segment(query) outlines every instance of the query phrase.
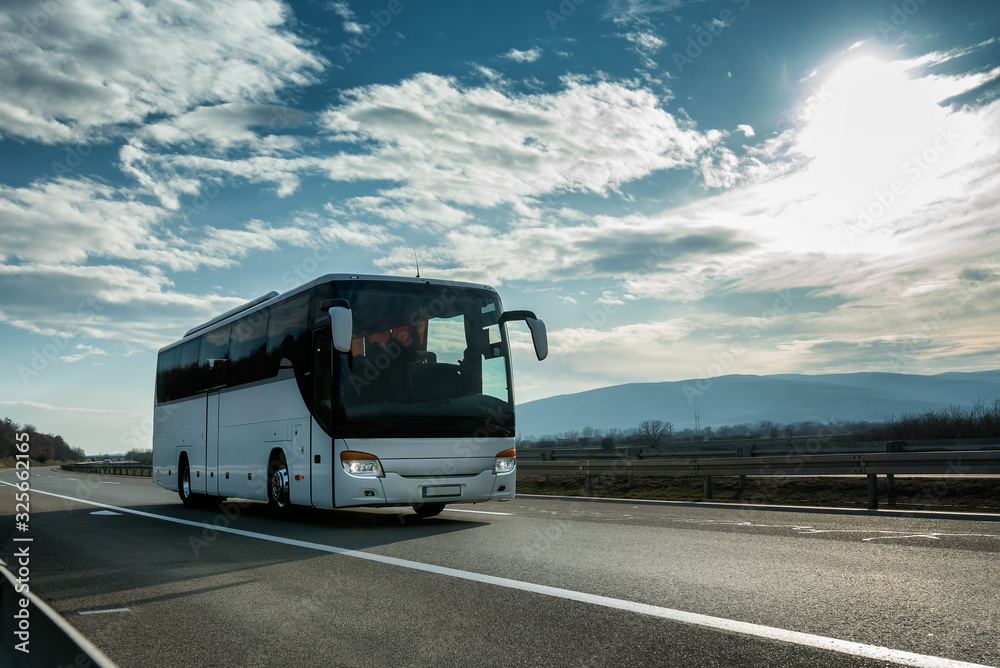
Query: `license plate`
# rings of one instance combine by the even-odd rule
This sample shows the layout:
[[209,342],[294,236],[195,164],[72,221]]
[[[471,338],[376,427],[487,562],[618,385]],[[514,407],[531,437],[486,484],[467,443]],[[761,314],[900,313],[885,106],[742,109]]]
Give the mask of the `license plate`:
[[423,497],[436,497],[457,496],[461,496],[461,486],[457,485],[451,485],[449,486],[427,486],[423,487]]

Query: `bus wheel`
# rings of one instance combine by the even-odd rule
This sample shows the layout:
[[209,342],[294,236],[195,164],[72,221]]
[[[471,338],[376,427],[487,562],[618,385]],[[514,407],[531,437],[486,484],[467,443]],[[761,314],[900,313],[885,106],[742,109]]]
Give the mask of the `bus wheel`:
[[444,510],[446,504],[442,503],[427,503],[425,504],[415,504],[412,506],[414,511],[418,517],[423,518],[434,516],[440,513]]
[[190,468],[186,457],[181,460],[179,468],[179,480],[178,493],[183,505],[190,508],[199,506],[197,495],[191,492]]
[[281,515],[290,508],[291,504],[289,498],[289,476],[287,464],[283,454],[278,454],[268,464],[268,502],[273,511]]

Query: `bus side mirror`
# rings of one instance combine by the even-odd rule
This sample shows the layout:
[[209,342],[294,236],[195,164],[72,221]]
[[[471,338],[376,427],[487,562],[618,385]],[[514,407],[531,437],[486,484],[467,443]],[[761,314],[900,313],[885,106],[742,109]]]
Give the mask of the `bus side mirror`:
[[536,356],[539,361],[544,360],[548,355],[547,334],[544,322],[536,317],[534,312],[523,310],[504,312],[501,316],[498,323],[501,326],[507,322],[518,320],[524,320],[528,326],[531,333]]
[[336,305],[329,308],[329,312],[331,323],[331,332],[333,345],[336,350],[341,353],[350,353],[353,334],[353,323],[352,312],[345,300],[334,300],[343,302],[343,305]]
[[548,355],[547,333],[544,321],[534,318],[528,317],[525,321],[531,333],[536,356],[539,361],[544,360]]

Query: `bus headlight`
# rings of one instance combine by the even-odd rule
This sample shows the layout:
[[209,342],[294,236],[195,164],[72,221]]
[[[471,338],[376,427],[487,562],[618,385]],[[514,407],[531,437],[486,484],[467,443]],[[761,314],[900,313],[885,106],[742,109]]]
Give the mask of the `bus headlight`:
[[508,449],[497,454],[495,459],[494,474],[507,473],[514,470],[516,463],[516,449]]
[[376,456],[368,453],[353,451],[343,451],[340,456],[342,465],[349,474],[364,477],[384,477],[384,473],[380,462]]

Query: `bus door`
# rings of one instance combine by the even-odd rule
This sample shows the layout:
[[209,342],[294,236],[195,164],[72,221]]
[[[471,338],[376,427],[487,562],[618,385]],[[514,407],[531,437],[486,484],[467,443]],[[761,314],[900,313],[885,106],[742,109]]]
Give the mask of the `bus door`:
[[208,392],[207,399],[206,422],[206,442],[205,462],[206,476],[205,485],[207,494],[214,496],[219,495],[219,420],[220,392],[217,390]]
[[331,436],[321,428],[320,423],[329,429],[332,422],[333,400],[333,391],[331,360],[331,328],[325,327],[314,331],[312,351],[313,403],[312,409],[311,432],[310,472],[312,504],[318,507],[334,507],[333,487],[333,444]]

